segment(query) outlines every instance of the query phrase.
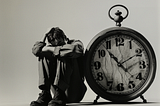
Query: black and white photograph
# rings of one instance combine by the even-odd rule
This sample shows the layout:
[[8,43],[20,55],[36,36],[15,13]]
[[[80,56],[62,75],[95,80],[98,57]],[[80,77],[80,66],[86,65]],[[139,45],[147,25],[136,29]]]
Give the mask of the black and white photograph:
[[0,0],[0,106],[89,106],[131,106],[160,106],[160,74],[159,70],[160,48],[160,0],[75,0],[5,0]]

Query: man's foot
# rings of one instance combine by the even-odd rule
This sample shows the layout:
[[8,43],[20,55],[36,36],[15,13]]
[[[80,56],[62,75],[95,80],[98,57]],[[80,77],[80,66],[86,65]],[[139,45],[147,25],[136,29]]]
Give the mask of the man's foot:
[[57,87],[53,98],[48,104],[48,106],[66,106],[66,96],[64,92]]
[[52,99],[51,95],[49,91],[42,91],[42,93],[40,93],[38,99],[36,101],[32,101],[30,105],[31,106],[48,106],[48,104],[51,100]]
[[56,101],[58,100],[51,100],[48,104],[48,106],[66,106],[66,102],[61,101],[63,100]]

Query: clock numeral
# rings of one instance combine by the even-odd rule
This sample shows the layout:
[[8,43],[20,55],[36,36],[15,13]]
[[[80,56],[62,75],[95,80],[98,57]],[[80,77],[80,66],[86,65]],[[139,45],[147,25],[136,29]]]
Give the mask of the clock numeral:
[[135,56],[139,57],[137,56],[141,57],[142,56],[141,52],[142,54],[142,50],[138,48],[137,50],[136,48],[135,52],[138,54]]
[[142,73],[139,73],[136,78],[137,79],[142,80],[143,78],[142,77]]
[[107,81],[107,85],[109,88],[107,89],[112,90],[113,81]]
[[145,61],[140,61],[139,64],[139,68],[142,69],[146,68],[146,66]]
[[115,38],[116,44],[116,46],[124,46],[124,39],[122,38]]
[[98,76],[97,79],[98,81],[102,81],[103,80],[103,76],[102,72],[98,72],[97,75]]
[[101,65],[102,64],[98,61],[96,61],[95,63],[94,61],[94,66],[96,70],[100,69]]
[[111,49],[111,40],[107,41],[106,42],[106,49]]
[[125,85],[123,83],[119,83],[117,86],[117,90],[119,91],[123,91],[124,89],[123,85]]
[[131,89],[135,87],[134,81],[129,81],[129,83],[128,87]]
[[104,57],[105,57],[106,53],[105,50],[98,50],[98,52],[99,58]]
[[132,43],[130,39],[129,44],[129,49],[132,49]]

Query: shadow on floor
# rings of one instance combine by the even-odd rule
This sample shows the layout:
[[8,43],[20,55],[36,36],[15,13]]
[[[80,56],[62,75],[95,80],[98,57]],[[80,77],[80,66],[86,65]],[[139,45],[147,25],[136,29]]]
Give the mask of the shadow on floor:
[[81,106],[85,105],[83,106],[89,105],[93,106],[100,105],[115,104],[115,105],[118,104],[116,105],[121,104],[156,104],[159,102],[149,102],[145,103],[141,102],[131,102],[121,103],[107,102],[99,102],[95,104],[92,102],[82,102],[78,103],[70,103],[66,105],[69,106]]

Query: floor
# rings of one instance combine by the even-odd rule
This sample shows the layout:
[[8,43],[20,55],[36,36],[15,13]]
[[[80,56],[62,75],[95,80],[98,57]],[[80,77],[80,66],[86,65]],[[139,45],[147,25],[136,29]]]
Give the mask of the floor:
[[[71,103],[66,105],[69,106],[107,106],[105,105],[110,106],[132,106],[130,105],[139,106],[160,106],[160,103],[156,102],[150,102],[146,103],[140,102],[133,102],[123,103],[119,104],[119,103],[105,102],[98,102],[97,104],[93,104],[93,102],[82,102],[80,103]],[[0,105],[1,106],[29,106],[29,104],[6,104],[4,105]]]
[[118,104],[110,102],[100,102],[96,104],[94,104],[90,102],[81,102],[83,103],[79,103],[67,104],[67,106],[90,106],[88,105],[93,106],[105,106],[103,105],[112,106],[121,106],[119,105],[124,106],[128,106],[132,105],[137,106],[160,106],[160,103],[145,103],[135,102],[131,102],[124,104],[125,103],[119,104]]

